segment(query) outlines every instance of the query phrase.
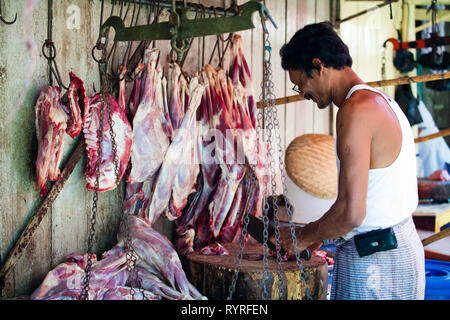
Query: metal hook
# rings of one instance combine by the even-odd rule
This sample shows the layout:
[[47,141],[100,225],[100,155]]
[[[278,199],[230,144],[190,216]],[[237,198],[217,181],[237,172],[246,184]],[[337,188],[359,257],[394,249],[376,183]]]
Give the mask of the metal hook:
[[[260,15],[263,21],[265,22],[265,21],[267,17],[275,28],[276,29],[278,29],[278,27],[273,19],[270,14],[267,8],[268,7],[263,6],[260,11]],[[264,28],[266,28],[264,22],[263,24]]]
[[[42,53],[45,58],[50,61],[55,59],[56,55],[56,49],[53,41],[47,39],[44,43],[42,47]],[[49,48],[49,56],[46,54],[45,49],[45,48]]]
[[0,19],[4,24],[11,25],[15,23],[17,19],[17,12],[15,15],[14,19],[12,21],[8,21],[3,18],[2,13],[2,4],[1,0],[0,1]]
[[16,12],[15,17],[13,21],[6,21],[0,14],[0,19],[4,24],[11,25],[15,23],[17,19],[17,14]]

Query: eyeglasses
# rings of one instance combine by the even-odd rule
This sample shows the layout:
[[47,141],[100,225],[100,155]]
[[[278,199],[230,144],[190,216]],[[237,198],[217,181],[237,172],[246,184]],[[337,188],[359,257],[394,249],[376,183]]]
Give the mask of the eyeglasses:
[[302,94],[302,90],[298,88],[298,86],[299,85],[295,84],[292,89],[294,91],[299,94]]

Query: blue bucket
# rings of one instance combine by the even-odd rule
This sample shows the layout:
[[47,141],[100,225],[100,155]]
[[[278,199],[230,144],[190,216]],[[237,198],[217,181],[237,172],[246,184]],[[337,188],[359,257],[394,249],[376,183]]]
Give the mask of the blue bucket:
[[425,300],[450,300],[450,262],[435,260],[426,259],[425,262],[426,282],[425,291]]

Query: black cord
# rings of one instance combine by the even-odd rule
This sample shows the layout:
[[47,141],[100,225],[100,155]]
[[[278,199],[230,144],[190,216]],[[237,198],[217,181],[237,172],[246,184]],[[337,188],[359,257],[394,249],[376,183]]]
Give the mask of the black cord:
[[390,19],[392,20],[393,19],[392,4],[392,0],[389,0],[390,14]]

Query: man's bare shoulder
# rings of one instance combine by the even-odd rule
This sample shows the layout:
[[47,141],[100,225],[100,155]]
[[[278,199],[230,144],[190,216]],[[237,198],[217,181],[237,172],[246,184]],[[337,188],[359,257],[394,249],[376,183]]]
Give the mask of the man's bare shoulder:
[[337,113],[337,123],[348,122],[359,124],[363,124],[367,126],[374,125],[380,120],[380,112],[387,104],[383,97],[376,93],[366,90],[358,90],[342,104]]

